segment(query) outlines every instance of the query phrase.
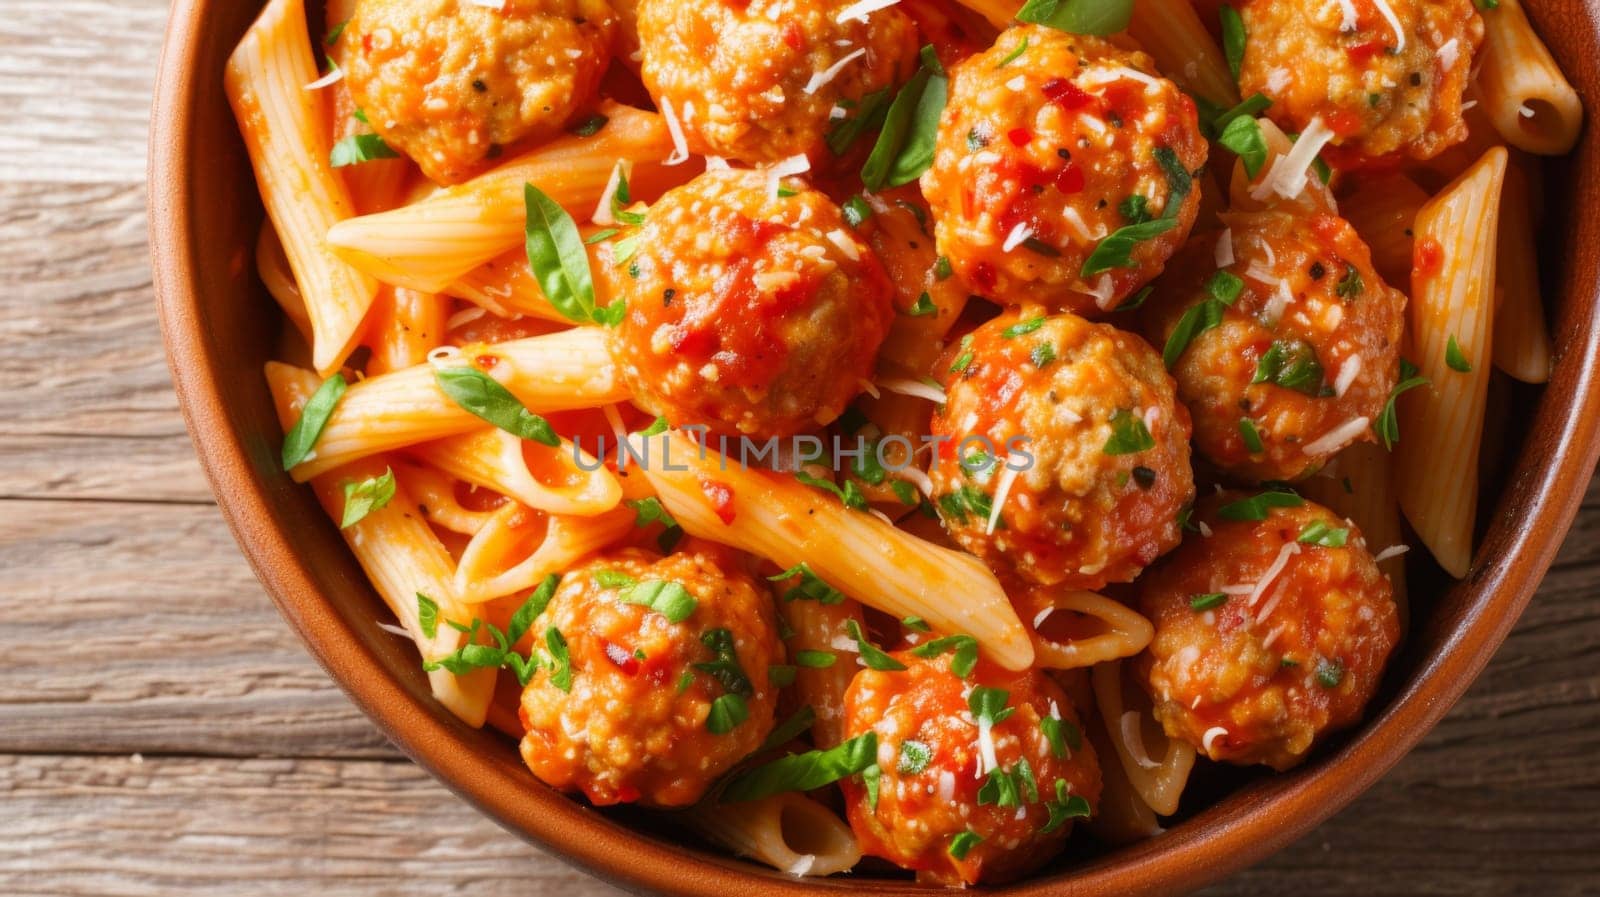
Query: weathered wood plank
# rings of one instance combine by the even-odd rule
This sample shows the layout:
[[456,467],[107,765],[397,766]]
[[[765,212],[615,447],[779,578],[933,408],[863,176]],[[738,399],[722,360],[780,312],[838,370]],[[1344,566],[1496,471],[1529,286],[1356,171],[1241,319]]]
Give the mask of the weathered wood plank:
[[0,181],[48,181],[58,183],[141,183],[145,174],[146,139],[151,92],[168,7],[164,0],[8,0],[0,24]]
[[242,755],[395,756],[394,751],[324,675],[279,617],[248,570],[213,506],[12,501],[0,503],[0,566],[7,574],[6,589],[0,589],[0,619],[7,621],[0,658],[0,752],[181,752]]
[[0,892],[9,895],[98,895],[102,897],[164,897],[306,893],[334,897],[380,894],[413,897],[564,894],[573,897],[607,897],[621,893],[506,834],[407,762],[282,760],[223,760],[211,758],[45,757],[0,756],[0,812],[7,836],[0,840]]

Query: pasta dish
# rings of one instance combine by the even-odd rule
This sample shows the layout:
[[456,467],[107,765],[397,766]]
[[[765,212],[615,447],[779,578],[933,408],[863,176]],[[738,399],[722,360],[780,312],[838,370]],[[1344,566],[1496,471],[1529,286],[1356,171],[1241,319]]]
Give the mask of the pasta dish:
[[908,873],[933,886],[1007,882],[1087,848],[1150,839],[1201,799],[1184,785],[1204,763],[1291,770],[1361,721],[1407,628],[1407,564],[1467,576],[1478,514],[1478,471],[1491,379],[1544,383],[1551,364],[1534,243],[1543,157],[1569,152],[1582,124],[1579,100],[1515,0],[334,0],[269,0],[230,58],[225,84],[266,207],[255,267],[286,321],[264,374],[283,426],[282,469],[314,492],[394,617],[372,623],[413,644],[438,702],[468,727],[490,726],[516,741],[531,777],[594,806],[636,804],[667,814],[706,841],[796,876]]

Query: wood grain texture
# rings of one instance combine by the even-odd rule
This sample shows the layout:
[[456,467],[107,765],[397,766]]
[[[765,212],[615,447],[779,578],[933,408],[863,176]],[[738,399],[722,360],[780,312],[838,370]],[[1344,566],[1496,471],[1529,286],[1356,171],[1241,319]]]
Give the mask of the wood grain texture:
[[[428,895],[608,897],[620,893],[506,834],[398,755],[316,666],[273,609],[238,554],[195,464],[170,388],[151,299],[144,219],[145,122],[166,4],[160,0],[7,0],[0,23],[0,566],[0,801],[0,895],[40,895]],[[1600,608],[1600,485],[1588,489],[1584,510],[1539,595],[1483,677],[1438,728],[1370,793],[1294,847],[1207,892],[1218,895],[1594,893],[1600,885]]]

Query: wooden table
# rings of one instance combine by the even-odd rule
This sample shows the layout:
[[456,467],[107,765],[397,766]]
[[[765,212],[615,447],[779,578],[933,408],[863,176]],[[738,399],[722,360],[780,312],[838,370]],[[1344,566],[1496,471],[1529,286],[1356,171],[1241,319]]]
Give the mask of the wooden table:
[[[0,29],[0,571],[0,894],[206,895],[309,892],[318,895],[598,895],[618,893],[496,828],[400,756],[317,668],[275,612],[241,559],[199,474],[171,392],[151,301],[143,179],[149,92],[167,10],[159,0],[6,0]],[[1244,894],[1575,894],[1600,890],[1600,602],[1600,487],[1599,482],[1541,593],[1487,672],[1445,722],[1378,787],[1296,846],[1214,891]]]

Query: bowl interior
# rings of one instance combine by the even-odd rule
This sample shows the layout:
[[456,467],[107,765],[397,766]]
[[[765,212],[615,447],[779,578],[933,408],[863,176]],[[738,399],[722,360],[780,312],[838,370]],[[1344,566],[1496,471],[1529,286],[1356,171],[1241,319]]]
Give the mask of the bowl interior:
[[[904,878],[798,881],[687,843],[669,818],[626,810],[599,812],[547,790],[524,770],[511,741],[463,726],[432,700],[412,647],[372,625],[389,615],[309,491],[292,483],[277,464],[280,432],[261,371],[281,322],[255,276],[252,249],[263,212],[222,86],[224,60],[261,5],[178,0],[163,60],[152,134],[150,202],[157,290],[176,386],[206,472],[237,538],[277,605],[335,679],[403,750],[498,821],[621,885],[678,894],[861,892],[923,894]],[[1411,553],[1413,627],[1362,729],[1323,749],[1311,763],[1287,775],[1269,775],[1202,765],[1168,834],[1132,847],[1088,853],[1079,839],[1054,869],[1022,884],[991,890],[1019,894],[1102,894],[1188,890],[1263,857],[1314,827],[1378,778],[1450,708],[1504,637],[1548,566],[1580,501],[1599,450],[1600,386],[1589,366],[1600,340],[1595,314],[1600,267],[1600,217],[1583,213],[1600,205],[1600,145],[1587,133],[1576,156],[1547,165],[1541,258],[1557,356],[1555,375],[1542,390],[1497,379],[1491,394],[1491,440],[1485,445],[1478,559],[1467,582],[1452,583],[1420,552]],[[1584,97],[1600,96],[1596,2],[1537,2],[1533,17]]]

